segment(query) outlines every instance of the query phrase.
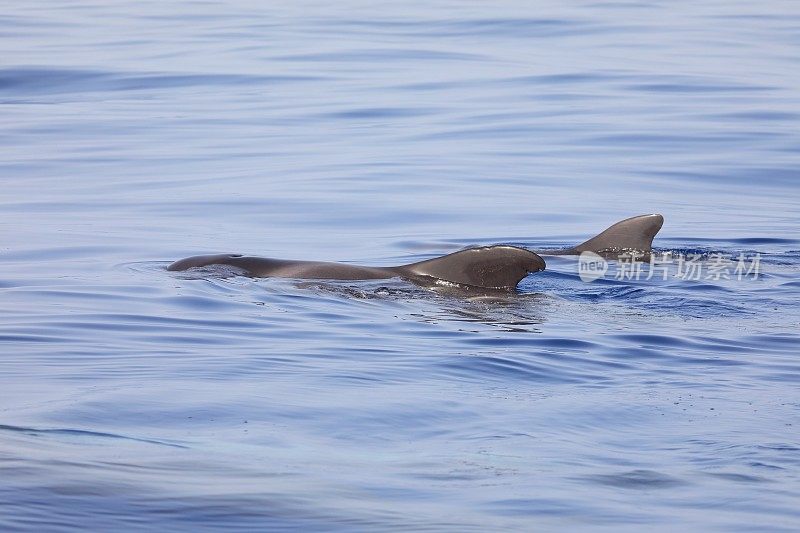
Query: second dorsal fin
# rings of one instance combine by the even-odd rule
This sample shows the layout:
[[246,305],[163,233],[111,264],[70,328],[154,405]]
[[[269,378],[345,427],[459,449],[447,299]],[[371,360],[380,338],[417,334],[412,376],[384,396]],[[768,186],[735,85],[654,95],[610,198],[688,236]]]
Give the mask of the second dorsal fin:
[[663,225],[664,219],[661,214],[647,214],[633,217],[617,222],[596,236],[574,247],[573,250],[578,253],[589,251],[600,253],[605,252],[616,252],[631,250],[647,252],[651,251],[653,239]]

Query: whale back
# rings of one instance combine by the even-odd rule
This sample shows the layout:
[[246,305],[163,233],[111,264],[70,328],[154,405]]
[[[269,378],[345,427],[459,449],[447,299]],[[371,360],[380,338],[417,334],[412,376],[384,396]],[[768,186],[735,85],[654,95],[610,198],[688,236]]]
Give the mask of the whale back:
[[275,277],[305,279],[328,279],[351,280],[382,279],[394,276],[390,269],[375,267],[366,267],[341,263],[287,260],[249,256],[238,254],[214,254],[195,256],[174,262],[166,268],[170,271],[184,271],[191,268],[204,267],[218,265],[232,266],[242,270],[249,276],[258,277]]

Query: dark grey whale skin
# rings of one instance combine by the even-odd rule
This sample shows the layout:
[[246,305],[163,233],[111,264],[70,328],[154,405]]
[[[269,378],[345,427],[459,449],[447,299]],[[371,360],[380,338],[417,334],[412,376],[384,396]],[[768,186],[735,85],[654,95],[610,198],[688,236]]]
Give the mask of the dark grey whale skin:
[[276,277],[302,279],[355,280],[385,279],[395,277],[400,277],[421,285],[430,285],[440,281],[485,289],[513,290],[527,274],[545,270],[545,260],[539,255],[576,255],[588,251],[611,258],[633,253],[640,257],[649,257],[653,239],[663,225],[664,217],[658,213],[631,217],[614,224],[596,236],[574,247],[555,250],[543,250],[535,252],[514,246],[500,245],[471,248],[436,258],[411,264],[391,267],[375,267],[326,262],[284,260],[232,254],[200,255],[176,261],[166,268],[170,271],[183,271],[191,268],[218,265],[232,266],[244,270],[247,275],[255,277]]
[[647,214],[628,218],[615,223],[594,237],[582,243],[570,248],[550,250],[535,250],[539,255],[578,255],[584,252],[593,252],[607,258],[614,258],[632,254],[640,258],[648,258],[652,250],[652,241],[663,225],[664,217],[660,214]]
[[519,282],[530,273],[545,270],[545,261],[534,252],[513,246],[498,245],[463,250],[437,258],[411,264],[391,267],[375,267],[326,262],[284,260],[232,254],[205,255],[191,257],[177,261],[166,267],[170,271],[183,271],[190,268],[214,265],[226,265],[240,268],[252,277],[274,277],[304,279],[354,280],[384,279],[400,277],[421,285],[429,285],[440,281],[488,289],[513,290]]

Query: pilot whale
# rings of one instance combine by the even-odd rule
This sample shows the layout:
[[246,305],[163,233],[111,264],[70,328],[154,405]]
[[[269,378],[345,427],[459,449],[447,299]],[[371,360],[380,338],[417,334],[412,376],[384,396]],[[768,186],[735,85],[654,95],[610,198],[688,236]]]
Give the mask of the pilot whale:
[[546,250],[535,250],[539,255],[579,255],[584,252],[592,252],[607,258],[614,258],[626,255],[635,255],[639,257],[647,257],[652,250],[652,241],[663,225],[664,219],[661,214],[646,214],[628,218],[615,223],[597,235],[582,243],[570,248]]
[[596,236],[571,248],[532,251],[511,245],[499,245],[470,248],[436,258],[400,266],[382,267],[364,266],[342,263],[286,260],[231,254],[199,255],[176,261],[166,268],[170,271],[184,271],[191,268],[215,265],[225,265],[235,267],[252,277],[274,277],[304,279],[356,280],[384,279],[400,277],[420,285],[429,285],[439,282],[445,282],[485,289],[513,290],[521,280],[529,274],[544,270],[547,265],[541,255],[576,255],[586,251],[591,251],[609,258],[627,253],[648,254],[651,250],[652,240],[663,224],[663,217],[657,213],[633,217],[617,222]]
[[377,267],[353,265],[344,263],[284,260],[232,254],[194,256],[173,263],[166,268],[171,271],[182,271],[190,268],[214,265],[229,265],[243,270],[249,275],[255,277],[275,277],[303,279],[367,280],[400,277],[421,285],[428,285],[440,281],[488,289],[514,289],[519,282],[530,273],[545,270],[545,261],[536,253],[515,246],[497,245],[466,249],[437,258],[405,265],[389,267]]

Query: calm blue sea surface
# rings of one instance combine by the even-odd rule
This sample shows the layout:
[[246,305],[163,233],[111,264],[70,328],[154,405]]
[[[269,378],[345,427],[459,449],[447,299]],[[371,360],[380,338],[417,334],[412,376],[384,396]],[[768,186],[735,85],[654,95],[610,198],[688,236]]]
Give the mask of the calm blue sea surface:
[[[0,531],[418,530],[431,531],[798,531],[800,521],[800,3],[788,1],[364,2],[6,1],[0,17]],[[667,220],[655,243],[660,252],[695,255],[704,272],[693,280],[671,262],[658,275],[582,282],[575,257],[548,258],[548,269],[524,279],[516,296],[472,299],[435,292],[396,280],[337,282],[254,279],[215,272],[166,272],[167,263],[187,255],[224,252],[378,265],[402,265],[478,244],[510,243],[535,249],[576,244],[623,217],[661,212]],[[719,258],[759,259],[757,276],[712,276]]]

